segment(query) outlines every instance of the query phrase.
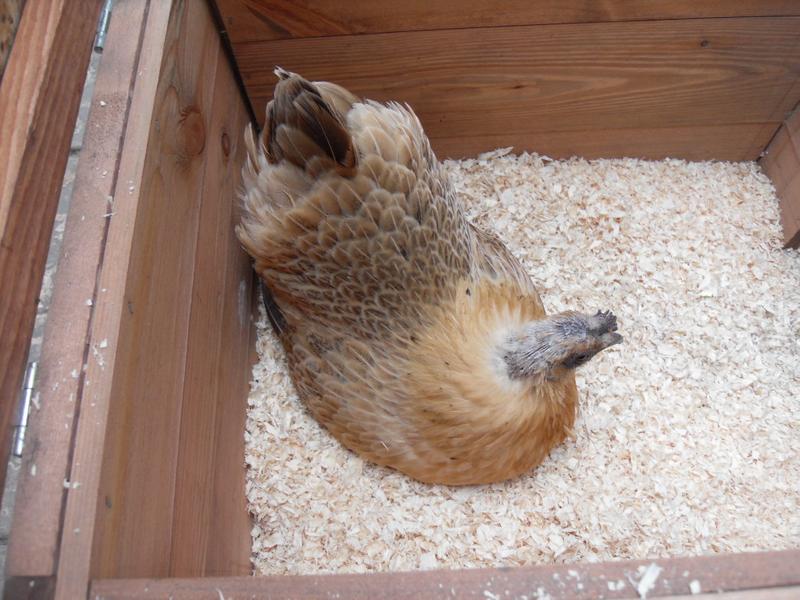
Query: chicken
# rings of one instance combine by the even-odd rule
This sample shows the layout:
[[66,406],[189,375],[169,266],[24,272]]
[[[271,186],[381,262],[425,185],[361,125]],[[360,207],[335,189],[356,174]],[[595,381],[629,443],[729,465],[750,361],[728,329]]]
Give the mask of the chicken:
[[578,394],[573,371],[600,351],[621,341],[614,314],[565,312],[548,316],[529,276],[500,240],[470,223],[416,116],[407,106],[362,101],[338,85],[311,81],[277,68],[279,81],[268,107],[262,141],[249,129],[244,133],[248,155],[243,170],[243,216],[236,232],[265,285],[265,305],[285,350],[293,383],[311,414],[345,446],[369,461],[394,468],[422,482],[462,485],[501,481],[528,472],[568,435],[576,417]]

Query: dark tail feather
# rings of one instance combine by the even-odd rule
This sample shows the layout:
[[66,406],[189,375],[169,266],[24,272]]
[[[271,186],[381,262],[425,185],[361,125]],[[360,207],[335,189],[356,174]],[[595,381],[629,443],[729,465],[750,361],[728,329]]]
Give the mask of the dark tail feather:
[[[325,168],[334,169],[343,176],[352,176],[355,172],[357,158],[352,138],[343,123],[343,117],[335,106],[330,105],[317,86],[298,75],[278,68],[275,72],[279,79],[275,89],[273,99],[268,105],[264,133],[268,159],[273,163],[286,160],[302,168],[321,163]],[[337,86],[335,95],[330,95],[330,90],[326,90],[333,104],[342,104],[346,98]]]
[[263,300],[267,316],[274,331],[280,339],[287,328],[287,323],[271,292],[263,280],[259,279],[261,290]]

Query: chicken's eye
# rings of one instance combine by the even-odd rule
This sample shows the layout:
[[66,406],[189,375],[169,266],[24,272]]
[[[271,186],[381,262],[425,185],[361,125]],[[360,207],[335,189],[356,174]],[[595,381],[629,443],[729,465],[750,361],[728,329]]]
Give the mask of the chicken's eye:
[[584,364],[590,360],[592,356],[590,353],[583,352],[585,353],[581,353],[573,355],[565,362],[565,366],[569,368],[575,368]]

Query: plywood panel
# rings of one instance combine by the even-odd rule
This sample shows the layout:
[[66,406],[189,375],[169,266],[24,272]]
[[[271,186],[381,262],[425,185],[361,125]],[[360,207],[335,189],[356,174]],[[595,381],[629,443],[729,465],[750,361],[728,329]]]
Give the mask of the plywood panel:
[[54,283],[54,291],[47,318],[38,375],[39,408],[30,418],[17,493],[7,561],[8,578],[55,575],[63,503],[68,492],[63,483],[69,476],[70,451],[83,385],[83,366],[89,346],[89,332],[92,309],[86,301],[96,302],[96,274],[102,259],[106,232],[114,211],[109,199],[114,192],[116,164],[129,114],[133,83],[132,74],[136,67],[141,41],[139,34],[147,4],[138,0],[119,0],[116,5],[94,89],[92,107],[87,120],[85,138],[77,169],[66,227]]
[[[559,132],[608,131],[626,129],[689,128],[735,124],[779,124],[797,100],[793,86],[800,72],[800,17],[704,19],[426,31],[235,44],[237,59],[258,117],[263,118],[265,102],[271,97],[274,81],[271,69],[275,63],[313,79],[332,79],[366,98],[409,102],[419,115],[430,137],[435,139],[504,136]],[[719,140],[688,140],[677,156],[688,155],[695,145],[705,145],[704,159],[728,154],[729,133]],[[587,146],[602,154],[604,147],[591,140]]]
[[642,2],[625,0],[510,0],[499,4],[490,0],[384,0],[380,1],[356,0],[345,2],[338,0],[216,0],[224,20],[228,34],[234,42],[259,41],[274,39],[423,30],[544,24],[722,17],[800,15],[800,5],[792,0],[659,0]]
[[[536,566],[519,568],[341,575],[187,579],[127,581],[95,581],[92,587],[92,595],[106,600],[172,598],[179,600],[217,600],[221,598],[258,598],[264,600],[282,600],[286,598],[370,600],[377,598],[392,600],[466,599],[482,600],[496,598],[517,600],[548,597],[554,600],[639,599],[640,595],[631,583],[639,580],[638,569],[655,561],[662,569],[647,598],[670,598],[691,596],[690,581],[698,580],[704,592],[722,592],[762,588],[757,595],[731,596],[730,600],[755,600],[759,598],[782,600],[794,597],[790,594],[772,594],[771,588],[788,588],[795,592],[800,584],[800,572],[797,568],[800,550],[790,551],[604,563]],[[608,582],[625,582],[619,589],[609,590]],[[727,600],[724,595],[715,598]]]
[[12,428],[10,423],[20,392],[52,228],[97,20],[102,0],[89,0],[77,4],[64,0],[53,0],[46,2],[30,2],[25,9],[0,86],[0,241],[0,409],[0,490],[4,482]]

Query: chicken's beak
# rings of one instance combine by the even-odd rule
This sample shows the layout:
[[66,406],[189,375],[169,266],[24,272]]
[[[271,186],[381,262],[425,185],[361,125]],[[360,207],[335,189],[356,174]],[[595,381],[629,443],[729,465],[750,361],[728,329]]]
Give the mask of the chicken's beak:
[[624,339],[623,336],[615,332],[609,332],[601,336],[601,339],[604,349],[623,342]]

